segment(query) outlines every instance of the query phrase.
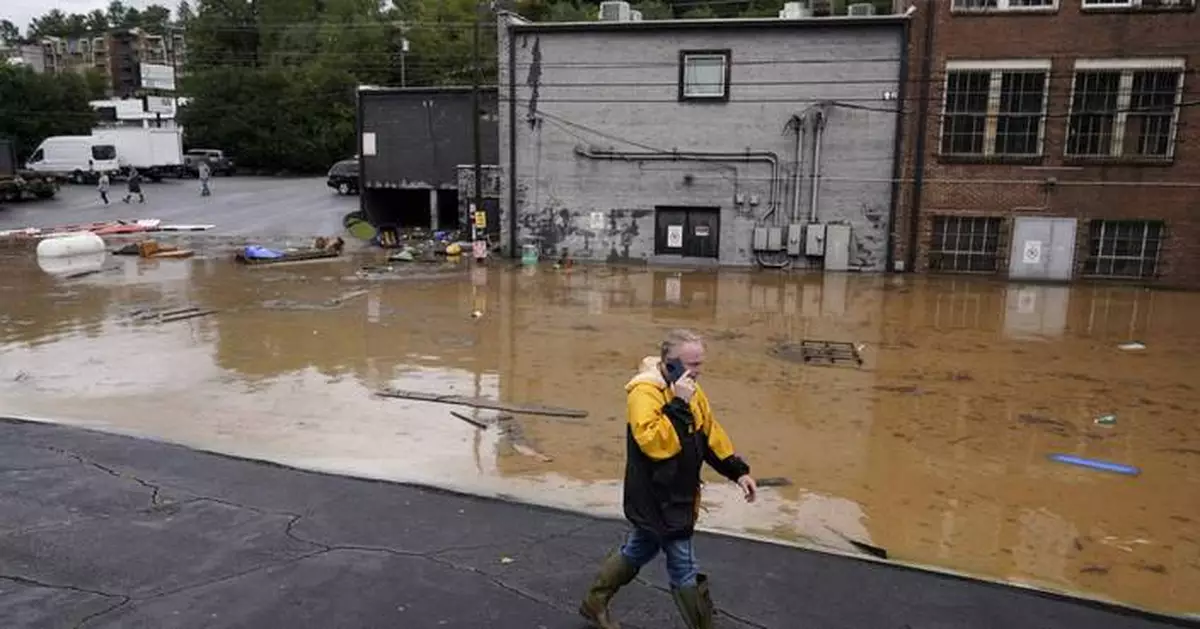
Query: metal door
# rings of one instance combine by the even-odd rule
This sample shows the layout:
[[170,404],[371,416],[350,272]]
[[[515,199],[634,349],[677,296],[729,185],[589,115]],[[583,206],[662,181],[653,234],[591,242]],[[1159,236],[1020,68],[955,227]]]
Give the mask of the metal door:
[[690,257],[719,258],[719,210],[688,210],[684,236],[684,255]]
[[1009,277],[1015,279],[1054,280],[1065,281],[1072,279],[1073,275],[1077,220],[1070,218],[1047,218],[1019,217],[1014,220],[1010,256]]
[[684,236],[687,225],[687,212],[683,210],[671,209],[657,209],[656,214],[655,245],[655,255],[684,255]]

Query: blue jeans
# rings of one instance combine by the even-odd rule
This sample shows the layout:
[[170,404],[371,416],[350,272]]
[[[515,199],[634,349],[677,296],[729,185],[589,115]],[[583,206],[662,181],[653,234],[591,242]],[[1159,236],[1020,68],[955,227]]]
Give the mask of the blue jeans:
[[635,527],[628,536],[626,541],[620,549],[621,556],[640,569],[652,560],[662,550],[666,556],[668,578],[671,586],[676,588],[697,586],[698,567],[693,550],[692,537],[663,541],[651,532]]

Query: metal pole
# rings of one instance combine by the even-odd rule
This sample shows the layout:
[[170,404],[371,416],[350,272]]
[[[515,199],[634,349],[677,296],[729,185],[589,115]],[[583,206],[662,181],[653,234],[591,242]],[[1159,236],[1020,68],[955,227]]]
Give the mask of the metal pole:
[[[476,219],[477,213],[483,211],[481,137],[480,119],[481,115],[481,103],[480,90],[482,79],[481,46],[481,26],[480,22],[481,16],[482,2],[476,2],[473,38],[474,73],[473,88],[473,113],[472,117],[474,162],[474,199],[471,208],[472,240],[477,253],[479,246],[478,242],[484,235],[479,232]],[[476,259],[481,257],[476,253]]]

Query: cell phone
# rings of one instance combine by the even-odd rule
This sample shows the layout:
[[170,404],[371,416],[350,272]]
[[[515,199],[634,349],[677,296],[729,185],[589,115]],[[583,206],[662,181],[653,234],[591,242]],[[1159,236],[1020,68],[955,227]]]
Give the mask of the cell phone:
[[673,384],[681,378],[687,370],[679,358],[667,360],[664,364],[667,384]]

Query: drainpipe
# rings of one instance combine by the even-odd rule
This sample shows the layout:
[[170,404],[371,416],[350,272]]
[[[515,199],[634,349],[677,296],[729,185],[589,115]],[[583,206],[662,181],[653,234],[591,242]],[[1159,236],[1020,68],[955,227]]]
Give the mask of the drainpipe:
[[777,154],[767,151],[721,152],[680,151],[664,152],[650,152],[620,151],[578,146],[575,150],[577,155],[590,159],[624,161],[689,161],[712,162],[740,162],[769,163],[772,168],[771,182],[768,205],[772,212],[776,209],[777,182],[779,178],[779,160]]
[[802,161],[801,153],[803,137],[805,133],[805,120],[803,116],[799,115],[793,115],[791,122],[795,128],[796,140],[795,138],[794,157],[793,190],[792,201],[791,223],[797,223],[799,219],[799,212],[801,192],[801,183]]
[[914,176],[912,191],[912,201],[910,207],[907,260],[906,271],[914,272],[916,266],[920,213],[923,197],[923,189],[926,154],[926,142],[931,83],[932,83],[933,45],[938,7],[935,0],[928,0],[926,13],[923,17],[925,24],[921,71],[921,92],[916,134]]
[[518,224],[517,215],[517,151],[516,144],[517,140],[516,107],[517,103],[516,82],[516,48],[510,23],[507,18],[504,25],[505,31],[505,40],[508,45],[508,90],[509,112],[508,120],[509,130],[509,165],[508,169],[509,187],[509,241],[510,257],[519,258],[521,254],[518,248],[517,228]]
[[902,167],[904,156],[904,127],[907,121],[904,105],[907,101],[907,88],[909,65],[908,49],[910,40],[911,19],[905,21],[901,34],[901,51],[897,97],[896,123],[893,142],[893,161],[888,223],[888,232],[886,242],[885,271],[893,271],[895,264],[895,242],[896,218],[902,192],[900,179],[903,173]]
[[818,219],[819,201],[819,190],[821,174],[821,150],[826,119],[824,106],[813,111],[814,119],[814,154],[812,170],[812,184],[810,210],[809,223],[816,223]]

